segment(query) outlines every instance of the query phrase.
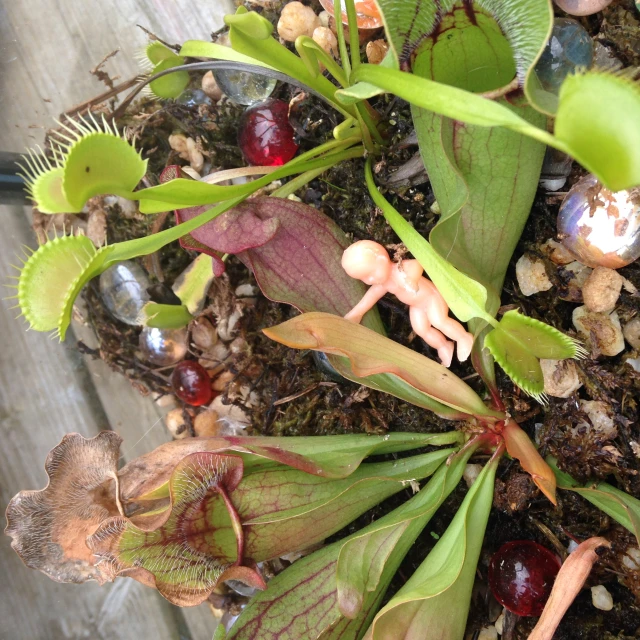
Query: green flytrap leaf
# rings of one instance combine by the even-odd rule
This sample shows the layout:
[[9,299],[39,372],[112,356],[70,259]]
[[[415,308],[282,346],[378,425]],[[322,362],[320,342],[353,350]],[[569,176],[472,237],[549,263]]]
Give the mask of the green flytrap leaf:
[[161,594],[175,604],[187,607],[202,602],[221,579],[238,579],[260,587],[260,578],[249,573],[255,563],[295,551],[320,542],[382,500],[403,489],[407,482],[432,475],[453,450],[449,449],[386,463],[364,463],[345,479],[330,479],[281,465],[243,473],[243,460],[238,456],[206,452],[194,453],[182,459],[173,472],[169,483],[171,506],[163,511],[149,514],[149,519],[138,516],[137,526],[121,516],[104,520],[88,541],[89,547],[98,557],[106,561],[111,578],[123,573],[140,581],[154,584]]
[[572,491],[580,495],[611,517],[635,535],[640,546],[640,500],[616,488],[605,482],[597,481],[583,486],[566,473],[561,471],[557,466],[557,460],[549,455],[546,460],[556,476],[558,488]]
[[464,633],[477,564],[492,503],[495,477],[499,456],[494,456],[475,481],[446,531],[421,565],[395,596],[377,615],[365,636],[366,640],[462,640]]
[[484,344],[498,363],[514,382],[527,393],[541,402],[545,400],[544,389],[544,380],[539,359],[555,359],[580,358],[586,356],[586,351],[577,341],[544,323],[521,314],[515,309],[504,314],[498,326],[487,334]]
[[434,513],[459,482],[466,463],[473,450],[472,447],[452,457],[450,464],[441,465],[432,478],[420,492],[402,506],[356,533],[297,561],[293,565],[270,581],[266,591],[255,596],[226,636],[223,629],[217,637],[232,640],[247,640],[268,635],[285,640],[297,640],[308,637],[324,640],[357,640],[364,634],[398,566]]

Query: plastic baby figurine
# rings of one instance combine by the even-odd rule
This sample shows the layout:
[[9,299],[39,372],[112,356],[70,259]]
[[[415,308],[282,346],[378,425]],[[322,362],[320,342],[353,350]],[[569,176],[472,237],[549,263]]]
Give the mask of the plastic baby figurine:
[[457,343],[457,354],[460,361],[467,360],[472,348],[474,339],[460,323],[448,316],[448,306],[432,282],[423,277],[423,269],[417,260],[405,260],[398,263],[393,263],[384,247],[373,241],[365,240],[354,243],[343,252],[342,265],[349,276],[362,280],[365,284],[372,285],[359,303],[344,318],[359,323],[364,315],[387,293],[392,293],[403,303],[409,306],[410,319],[413,330],[428,344],[437,350],[439,358],[444,366],[449,367],[453,358],[454,343],[447,340],[445,335]]

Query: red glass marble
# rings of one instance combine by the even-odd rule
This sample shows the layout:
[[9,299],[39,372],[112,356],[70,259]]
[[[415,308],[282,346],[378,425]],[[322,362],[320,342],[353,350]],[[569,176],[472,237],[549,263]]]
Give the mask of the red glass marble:
[[206,370],[201,365],[194,361],[183,361],[175,367],[171,378],[172,386],[176,395],[186,403],[195,406],[199,406],[209,403],[213,397],[213,393],[211,385],[211,380]]
[[489,565],[489,585],[498,602],[512,612],[520,616],[540,616],[551,591],[556,576],[560,567],[560,562],[554,554],[544,547],[532,541],[525,540],[505,543],[493,556]]
[[274,99],[270,99],[246,110],[241,118],[238,141],[239,147],[248,163],[255,166],[275,166],[282,165],[292,159],[298,150],[298,146],[294,140],[294,131],[289,122],[289,104],[283,101]]

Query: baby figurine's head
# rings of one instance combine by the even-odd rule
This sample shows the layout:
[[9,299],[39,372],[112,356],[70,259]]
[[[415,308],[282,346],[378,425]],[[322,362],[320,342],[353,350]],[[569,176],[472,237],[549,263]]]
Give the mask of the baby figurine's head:
[[344,251],[342,259],[342,266],[348,275],[354,278],[361,280],[369,285],[386,283],[390,276],[392,267],[392,263],[387,252],[383,246],[375,242],[367,240],[363,240],[355,243],[350,246]]

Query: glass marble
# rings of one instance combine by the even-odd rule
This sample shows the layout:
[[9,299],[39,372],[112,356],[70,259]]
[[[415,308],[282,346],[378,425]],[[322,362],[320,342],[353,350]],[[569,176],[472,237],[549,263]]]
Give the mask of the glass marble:
[[[274,79],[263,75],[240,71],[222,70],[216,70],[212,72],[220,90],[232,101],[239,104],[250,106],[261,102],[267,99],[273,92],[278,82]],[[230,43],[228,34],[224,34],[218,38],[217,43],[226,46],[230,46]]]
[[187,88],[177,97],[176,102],[185,106],[194,108],[202,104],[209,106],[213,106],[213,101],[200,89]]
[[558,191],[565,185],[567,178],[571,172],[573,163],[573,159],[569,156],[551,147],[548,147],[544,159],[540,179],[540,185],[545,189],[549,191]]
[[185,328],[175,329],[164,329],[145,327],[142,331],[139,338],[139,345],[144,359],[150,363],[159,366],[167,366],[175,364],[181,361],[185,356],[187,352],[187,331]]
[[567,194],[560,208],[557,223],[558,237],[565,247],[582,263],[591,267],[599,266],[618,269],[640,258],[640,194],[638,190],[613,192],[603,187],[593,175],[587,175],[576,183]]
[[151,300],[147,290],[150,285],[149,279],[143,269],[133,261],[124,261],[110,267],[101,274],[99,281],[100,296],[107,310],[118,320],[132,326],[137,326],[141,324],[138,320],[139,315],[144,305]]
[[535,71],[544,89],[558,95],[560,87],[568,75],[574,73],[578,67],[590,68],[594,57],[594,45],[587,31],[575,20],[568,18],[556,18],[551,36],[540,58],[535,67]]
[[336,382],[344,382],[345,378],[335,369],[324,352],[316,351],[312,351],[312,357],[317,369],[328,377]]
[[544,547],[530,540],[507,542],[491,558],[488,575],[490,588],[496,599],[510,611],[520,616],[540,616],[551,591],[556,576],[560,568],[560,562],[554,554]]
[[228,587],[238,594],[245,597],[251,597],[257,593],[258,589],[251,587],[240,581],[236,580],[228,580],[224,582]]
[[211,385],[211,380],[205,368],[195,361],[190,360],[181,362],[175,367],[171,378],[172,386],[176,395],[186,403],[195,406],[201,406],[209,403],[213,397],[213,393]]
[[298,146],[294,139],[294,131],[289,121],[289,104],[281,100],[271,99],[254,106],[245,111],[240,121],[238,141],[239,147],[248,163],[255,166],[278,166],[284,164],[293,158],[298,150]]

